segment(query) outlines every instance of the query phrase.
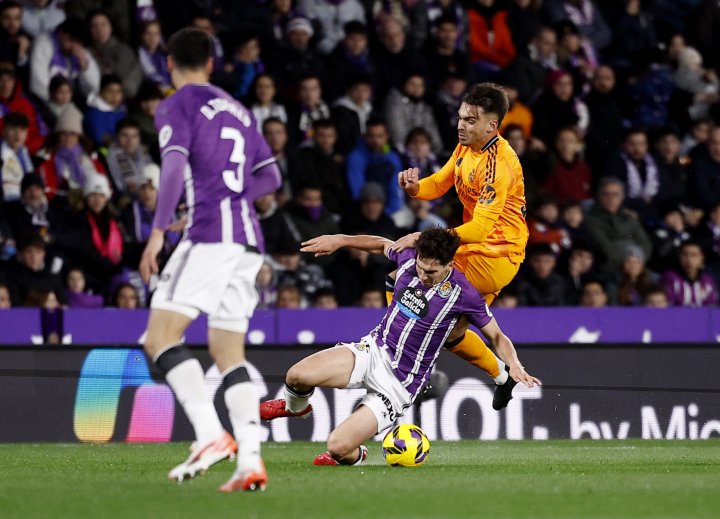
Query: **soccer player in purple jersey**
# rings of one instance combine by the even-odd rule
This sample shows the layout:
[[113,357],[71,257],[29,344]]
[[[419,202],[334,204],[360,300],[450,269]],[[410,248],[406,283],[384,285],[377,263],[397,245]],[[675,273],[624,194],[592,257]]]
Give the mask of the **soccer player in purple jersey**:
[[[155,118],[162,158],[159,195],[152,233],[141,259],[140,272],[146,282],[158,271],[157,256],[163,245],[165,231],[184,191],[188,208],[184,236],[162,271],[153,297],[144,348],[165,376],[194,429],[196,439],[187,460],[170,471],[169,478],[180,480],[203,473],[212,465],[237,453],[237,468],[230,480],[218,489],[224,492],[263,489],[268,478],[260,454],[259,400],[245,365],[244,337],[258,298],[255,288],[255,278],[262,264],[263,238],[253,204],[254,198],[275,191],[280,185],[280,172],[268,146],[256,129],[256,124],[250,111],[222,90],[207,83],[213,64],[211,57],[212,42],[203,31],[183,28],[170,39],[168,65],[176,92],[159,105]],[[208,315],[208,342],[210,354],[223,375],[224,396],[235,438],[223,429],[211,399],[205,393],[203,368],[181,342],[186,328],[201,312]]]
[[304,242],[302,251],[325,256],[344,246],[376,253],[383,253],[398,266],[393,300],[380,324],[357,343],[340,343],[335,347],[313,354],[291,367],[286,376],[285,398],[261,403],[261,418],[269,420],[281,417],[307,416],[312,410],[309,400],[316,386],[339,388],[366,388],[368,392],[357,409],[329,435],[328,452],[318,455],[314,461],[315,465],[359,465],[367,458],[367,449],[361,444],[391,426],[424,390],[428,383],[432,369],[448,337],[460,319],[466,318],[483,333],[510,367],[510,376],[531,388],[541,382],[525,371],[509,338],[504,335],[489,310],[484,299],[462,273],[453,268],[453,257],[461,241],[454,231],[436,228],[422,232],[414,248],[398,252],[392,249],[393,242],[384,238],[369,236],[326,235]]

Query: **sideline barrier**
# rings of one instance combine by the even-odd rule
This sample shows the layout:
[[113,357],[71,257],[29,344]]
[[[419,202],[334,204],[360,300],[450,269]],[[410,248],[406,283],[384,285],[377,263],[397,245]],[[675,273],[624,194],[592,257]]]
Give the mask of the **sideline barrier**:
[[[557,344],[518,347],[525,366],[546,383],[542,388],[517,388],[507,409],[498,413],[491,408],[493,386],[484,374],[449,354],[441,354],[438,367],[449,375],[450,387],[444,397],[423,403],[417,418],[411,408],[403,420],[420,424],[431,439],[479,438],[485,440],[506,439],[591,438],[599,439],[630,438],[701,439],[720,436],[720,377],[716,376],[720,360],[720,348],[711,344],[661,345],[577,345]],[[191,426],[166,386],[135,344],[120,347],[47,347],[7,346],[0,350],[0,442],[113,441],[129,442],[191,440]],[[313,396],[314,415],[308,420],[279,420],[263,425],[263,440],[286,441],[297,439],[324,441],[331,429],[348,416],[365,391],[320,389]],[[249,346],[249,371],[262,399],[280,397],[285,372],[292,364],[318,348],[297,346]],[[229,428],[217,367],[212,366],[205,347],[194,348],[206,372],[206,388],[214,398],[225,426]]]
[[[522,344],[545,343],[720,343],[720,309],[673,308],[667,309],[623,308],[592,309],[584,308],[519,308],[511,310],[498,310],[494,312],[503,330],[516,342]],[[40,344],[52,324],[59,327],[64,344],[85,344],[92,345],[137,343],[147,324],[147,310],[128,310],[108,309],[92,310],[70,309],[52,319],[42,319],[40,310],[32,309],[0,310],[0,344]],[[249,344],[326,344],[357,339],[364,335],[378,323],[385,311],[353,308],[343,308],[336,310],[285,310],[257,311],[251,320],[248,336]],[[206,341],[206,320],[202,318],[191,325],[186,335],[186,342],[202,344]]]

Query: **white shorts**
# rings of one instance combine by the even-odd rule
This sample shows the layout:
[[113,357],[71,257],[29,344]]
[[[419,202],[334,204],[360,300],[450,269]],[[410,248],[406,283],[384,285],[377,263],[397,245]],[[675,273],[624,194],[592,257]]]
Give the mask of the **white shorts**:
[[378,423],[378,434],[392,426],[396,419],[404,414],[405,410],[412,404],[413,399],[411,395],[402,385],[393,372],[389,358],[385,350],[378,347],[370,336],[366,336],[356,343],[339,343],[335,347],[344,347],[350,350],[355,356],[355,364],[346,389],[366,388],[368,392],[359,403],[367,406],[374,414]]
[[208,315],[208,327],[239,333],[247,333],[249,319],[253,313],[258,301],[258,296],[255,288],[256,278],[263,261],[261,254],[247,251],[243,245],[234,243],[192,243],[186,240],[180,243],[171,256],[161,274],[157,288],[152,298],[151,308],[173,311],[194,319],[202,312]]

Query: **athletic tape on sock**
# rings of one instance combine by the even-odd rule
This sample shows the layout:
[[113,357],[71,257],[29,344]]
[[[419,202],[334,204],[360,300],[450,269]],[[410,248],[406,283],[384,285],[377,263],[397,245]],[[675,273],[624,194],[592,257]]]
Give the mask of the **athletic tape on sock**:
[[182,344],[170,345],[154,357],[154,362],[159,369],[165,374],[166,374],[181,363],[194,358],[188,348]]
[[223,381],[226,389],[232,387],[233,385],[251,382],[250,376],[244,364],[232,369],[224,374]]

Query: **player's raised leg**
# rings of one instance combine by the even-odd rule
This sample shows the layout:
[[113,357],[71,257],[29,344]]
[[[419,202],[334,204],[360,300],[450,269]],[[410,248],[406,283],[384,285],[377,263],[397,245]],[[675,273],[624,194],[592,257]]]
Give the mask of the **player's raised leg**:
[[330,433],[327,443],[328,451],[317,456],[314,460],[314,465],[360,465],[368,457],[368,450],[362,443],[372,438],[378,432],[378,421],[373,411],[367,405],[361,405],[349,417]]
[[339,346],[318,352],[303,359],[291,367],[286,374],[285,398],[263,402],[260,406],[260,414],[262,419],[267,420],[284,417],[308,417],[312,410],[309,400],[317,386],[324,387],[343,388],[347,387],[355,366],[355,356],[349,348],[343,346]]
[[187,327],[195,316],[168,310],[155,308],[151,310],[144,348],[148,355],[164,374],[166,379],[194,429],[196,440],[191,447],[191,454],[185,461],[171,470],[167,476],[171,479],[181,481],[203,472],[213,464],[224,459],[233,457],[237,447],[231,436],[223,429],[212,401],[206,395],[204,384],[204,371],[199,362],[182,343],[181,339]]

